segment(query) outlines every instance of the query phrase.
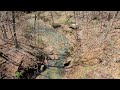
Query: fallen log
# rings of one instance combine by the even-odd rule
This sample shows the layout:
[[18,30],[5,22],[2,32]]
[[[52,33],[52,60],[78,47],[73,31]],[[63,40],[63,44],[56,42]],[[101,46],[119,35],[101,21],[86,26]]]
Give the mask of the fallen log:
[[14,65],[19,66],[19,64],[15,62],[11,59],[9,58],[7,54],[6,54],[1,51],[0,52],[0,57],[4,58],[4,59],[10,63],[12,63]]

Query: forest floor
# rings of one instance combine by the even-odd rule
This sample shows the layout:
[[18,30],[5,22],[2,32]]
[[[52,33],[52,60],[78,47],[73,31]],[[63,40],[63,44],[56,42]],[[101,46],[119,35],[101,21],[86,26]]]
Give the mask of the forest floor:
[[[88,23],[87,20],[83,20],[80,18],[76,18],[76,21],[79,25],[79,29],[75,30],[69,27],[75,21],[73,15],[70,19],[71,12],[67,12],[67,14],[64,12],[53,13],[53,18],[55,23],[56,23],[62,26],[59,27],[54,29],[52,26],[52,21],[51,16],[49,12],[44,12],[46,13],[41,13],[38,17],[36,23],[36,30],[32,29],[34,25],[34,13],[26,14],[20,17],[18,22],[17,20],[16,28],[17,38],[21,48],[23,48],[16,51],[13,44],[11,40],[8,40],[7,43],[0,39],[0,51],[4,52],[10,60],[6,61],[5,58],[0,58],[0,69],[1,77],[6,78],[14,78],[19,77],[20,73],[16,73],[20,67],[21,61],[22,63],[22,68],[26,69],[26,68],[35,66],[38,62],[36,58],[28,52],[32,52],[33,54],[37,50],[30,47],[30,42],[32,46],[36,45],[38,48],[36,49],[42,49],[43,52],[47,53],[47,55],[53,60],[48,60],[48,62],[50,67],[44,71],[39,73],[34,77],[31,76],[31,78],[42,79],[120,79],[120,28],[119,30],[120,24],[120,20],[115,20],[114,23],[115,23],[112,29],[113,30],[108,31],[109,23],[107,20],[103,20],[103,22],[99,23],[100,21],[96,19],[91,21],[92,22]],[[66,62],[68,62],[71,61],[70,65],[68,67],[62,68]],[[7,34],[10,39],[11,35],[9,31],[8,30]],[[108,37],[105,37],[107,32],[109,32],[107,36]],[[66,52],[70,54],[67,56]],[[30,37],[34,37],[31,40]],[[32,72],[36,72],[34,69]],[[8,77],[3,77],[6,76]]]

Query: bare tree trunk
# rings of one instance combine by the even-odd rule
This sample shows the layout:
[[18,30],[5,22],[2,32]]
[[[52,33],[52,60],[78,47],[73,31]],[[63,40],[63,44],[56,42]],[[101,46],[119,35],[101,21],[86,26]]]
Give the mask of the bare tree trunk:
[[35,12],[35,16],[34,19],[35,17],[34,24],[34,30],[36,30],[36,20],[37,16]]
[[119,12],[120,11],[116,11],[116,12],[113,17],[111,21],[110,20],[110,25],[108,30],[106,34],[105,35],[104,39],[107,38],[107,37],[109,33],[113,28],[114,23],[115,19],[117,16]]
[[0,33],[2,33],[1,38],[4,42],[5,40],[6,42],[5,35],[3,28],[3,25],[0,26],[2,32]]
[[67,14],[67,11],[65,11],[66,18],[67,16],[68,18]]
[[[74,13],[75,25],[76,26],[77,26],[76,19],[76,11],[72,12]],[[78,42],[78,29],[76,29],[76,39]]]
[[54,24],[53,14],[51,10],[50,14],[51,12],[52,23]]
[[3,34],[5,41],[8,39],[5,27],[6,26],[2,25],[3,30]]
[[6,41],[7,41],[8,37],[6,31],[4,17],[5,19],[5,15],[1,15],[0,20],[1,18],[1,23],[0,21],[1,26],[1,30],[3,34],[3,40]]
[[110,21],[111,17],[110,11],[109,10],[107,20]]
[[74,13],[75,24],[76,26],[76,12],[74,10],[73,14]]
[[6,23],[8,27],[8,31],[10,32],[12,41],[14,41],[14,37],[13,37],[11,25],[10,20],[10,18],[8,13],[6,13],[7,20]]
[[12,17],[13,23],[13,27],[14,39],[15,46],[16,48],[20,48],[19,44],[18,43],[16,34],[15,21],[15,13],[16,12],[12,11]]
[[9,22],[9,18],[8,20],[8,26],[11,36],[12,41],[14,41],[14,36],[13,36],[11,24]]
[[[34,29],[36,35],[36,22],[37,16],[35,12],[35,15],[34,20],[35,18],[34,23]],[[34,34],[35,42],[35,46],[37,46],[37,41],[36,40],[37,36],[35,35]]]
[[83,21],[85,16],[84,12],[86,11],[82,11],[82,15]]
[[103,25],[102,17],[102,13],[103,12],[99,11],[99,15],[100,21],[100,32],[101,32],[103,28],[102,23]]

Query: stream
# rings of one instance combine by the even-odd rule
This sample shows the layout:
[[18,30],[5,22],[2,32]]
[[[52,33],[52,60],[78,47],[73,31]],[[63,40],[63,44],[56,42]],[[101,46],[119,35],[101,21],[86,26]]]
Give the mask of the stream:
[[[48,60],[48,64],[49,68],[47,69],[38,76],[36,77],[39,79],[61,79],[63,74],[64,74],[64,67],[63,69],[64,64],[64,62],[63,64],[65,58],[66,52],[69,52],[70,44],[68,43],[68,39],[63,35],[62,34],[57,32],[57,31],[53,29],[45,28],[42,29],[38,23],[38,26],[36,26],[36,30],[32,31],[31,34],[36,34],[34,33],[38,34],[39,32],[39,36],[35,39],[39,40],[37,39],[42,39],[45,43],[47,46],[51,46],[57,53],[58,60],[53,60],[55,59],[51,60]],[[32,21],[32,25],[29,26],[32,26],[33,25],[33,21],[31,19],[30,21],[29,19],[30,25]]]

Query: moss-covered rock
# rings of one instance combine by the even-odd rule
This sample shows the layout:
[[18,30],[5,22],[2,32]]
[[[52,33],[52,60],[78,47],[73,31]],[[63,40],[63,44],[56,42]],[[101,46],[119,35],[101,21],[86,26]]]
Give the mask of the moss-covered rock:
[[45,71],[46,72],[41,73],[41,75],[40,75],[35,79],[62,79],[62,76],[64,72],[65,71],[61,68],[50,67],[50,68]]

